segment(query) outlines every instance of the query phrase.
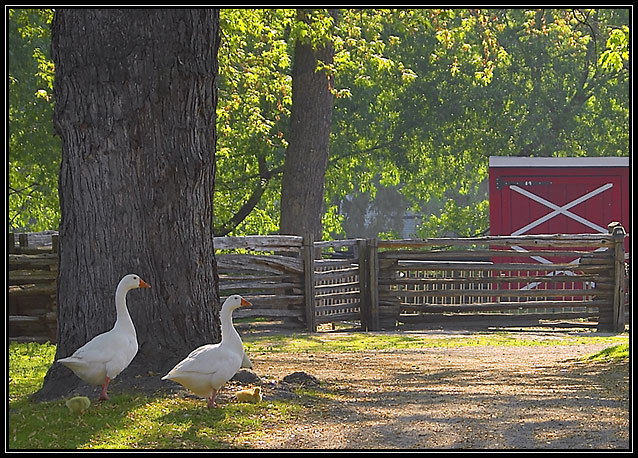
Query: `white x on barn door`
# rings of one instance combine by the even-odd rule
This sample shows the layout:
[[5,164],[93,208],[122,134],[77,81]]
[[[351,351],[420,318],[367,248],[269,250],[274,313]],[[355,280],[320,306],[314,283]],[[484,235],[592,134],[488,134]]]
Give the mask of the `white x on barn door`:
[[600,233],[607,233],[607,229],[597,224],[569,211],[569,209],[613,187],[613,183],[608,183],[562,206],[559,206],[516,185],[510,185],[510,189],[523,195],[553,210],[553,211],[515,231],[510,235],[521,235],[527,232],[533,228],[558,215],[562,214],[591,228]]
[[[548,213],[527,224],[514,232],[510,235],[522,235],[543,223],[559,215],[563,215],[595,230],[600,233],[607,233],[607,229],[568,210],[613,187],[613,183],[607,183],[561,206],[547,200],[546,199],[516,185],[509,185],[510,189],[552,210]],[[531,256],[531,258],[541,263],[548,264],[552,264],[552,262],[541,256]],[[555,271],[548,274],[550,276],[560,273],[567,275],[573,275],[572,271]],[[530,289],[534,288],[540,284],[540,282],[532,282],[521,289]],[[527,250],[519,246],[512,246],[513,249],[520,252],[527,252]],[[577,266],[580,262],[580,257],[568,262]],[[605,248],[599,248],[598,251]]]

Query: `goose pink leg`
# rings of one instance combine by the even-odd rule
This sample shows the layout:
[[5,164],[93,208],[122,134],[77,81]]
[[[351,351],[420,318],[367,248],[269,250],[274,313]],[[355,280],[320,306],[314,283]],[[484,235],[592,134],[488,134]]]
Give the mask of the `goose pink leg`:
[[213,389],[208,403],[208,408],[216,408],[215,399],[217,392],[217,390]]
[[108,376],[107,376],[104,383],[102,387],[102,391],[99,400],[101,401],[108,400],[107,390],[110,380]]

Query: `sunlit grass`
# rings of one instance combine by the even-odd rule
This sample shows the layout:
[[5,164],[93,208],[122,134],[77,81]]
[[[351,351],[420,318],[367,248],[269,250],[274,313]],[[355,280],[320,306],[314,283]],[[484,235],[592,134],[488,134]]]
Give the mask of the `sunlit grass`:
[[205,400],[168,396],[153,397],[124,395],[112,395],[110,401],[103,403],[94,402],[83,416],[72,415],[61,400],[36,404],[25,400],[16,403],[10,409],[9,428],[9,449],[175,449],[242,448],[246,445],[245,437],[253,439],[259,436],[264,427],[291,420],[303,408],[299,404],[277,401],[258,404],[242,404],[230,402],[215,409],[207,409]]
[[302,411],[304,405],[294,401],[275,401],[256,404],[245,404],[229,401],[215,409],[208,409],[204,399],[183,398],[175,395],[147,397],[142,395],[113,394],[108,402],[100,403],[94,400],[86,413],[80,417],[70,413],[63,400],[38,403],[33,402],[28,398],[42,386],[44,375],[53,362],[56,346],[49,344],[23,344],[11,343],[9,347],[9,420],[7,428],[9,449],[179,449],[242,448],[261,434],[264,428],[291,420]]
[[604,349],[592,355],[590,355],[585,359],[594,361],[599,360],[612,360],[629,358],[629,343],[624,343],[626,344],[621,344],[612,346]]
[[414,334],[380,333],[301,333],[290,336],[245,337],[243,341],[248,352],[319,352],[342,351],[346,352],[367,350],[382,351],[401,349],[471,346],[542,346],[605,343],[618,343],[627,341],[627,336],[589,336],[567,335],[555,336],[519,335],[506,332],[465,335],[452,337],[446,336],[429,336]]
[[41,344],[35,343],[11,343],[9,347],[9,399],[13,400],[30,393],[37,391],[42,385],[43,379],[48,369],[53,362],[56,349],[55,345],[48,343]]

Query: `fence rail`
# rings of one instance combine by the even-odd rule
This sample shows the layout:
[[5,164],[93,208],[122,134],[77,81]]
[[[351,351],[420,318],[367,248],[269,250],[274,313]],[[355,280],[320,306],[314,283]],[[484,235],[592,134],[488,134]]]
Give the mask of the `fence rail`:
[[615,234],[569,234],[509,237],[486,237],[459,239],[445,239],[394,241],[379,241],[379,302],[386,315],[386,325],[394,320],[417,322],[436,322],[471,318],[475,322],[482,320],[495,326],[542,320],[563,320],[567,319],[596,320],[599,329],[621,329],[624,325],[624,299],[615,279],[615,248],[622,243],[624,232]]
[[[626,235],[622,226],[610,225],[610,234],[571,234],[407,240],[356,239],[315,242],[311,236],[256,236],[215,238],[221,296],[240,293],[253,303],[253,307],[237,310],[236,318],[264,317],[281,324],[316,331],[322,324],[347,321],[368,330],[395,328],[398,323],[436,323],[481,322],[496,326],[511,324],[536,327],[546,321],[579,320],[579,326],[596,326],[602,330],[622,330],[627,321],[629,296],[623,239]],[[23,234],[9,236],[9,308],[10,340],[55,340],[56,321],[57,233]]]
[[253,304],[253,307],[238,309],[235,313],[236,318],[264,317],[284,321],[290,321],[299,326],[303,325],[304,309],[304,267],[301,257],[303,237],[295,236],[248,236],[244,237],[223,237],[215,238],[214,242],[217,252],[220,295],[224,297],[231,294],[240,293]]
[[56,283],[58,267],[57,242],[57,233],[50,231],[42,233],[18,234],[17,241],[14,234],[10,232],[8,241],[9,263],[8,308],[7,312],[9,324],[10,338],[14,340],[27,341],[55,341],[57,323],[56,300]]

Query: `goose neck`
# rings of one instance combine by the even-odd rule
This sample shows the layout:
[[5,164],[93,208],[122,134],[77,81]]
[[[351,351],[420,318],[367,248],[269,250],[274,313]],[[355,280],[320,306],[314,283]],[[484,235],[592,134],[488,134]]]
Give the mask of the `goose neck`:
[[231,342],[238,343],[241,347],[241,340],[234,326],[232,319],[232,314],[233,310],[230,310],[222,308],[220,315],[221,325],[221,337],[224,342]]
[[134,334],[135,331],[132,320],[128,311],[126,300],[126,296],[129,290],[121,285],[118,285],[115,296],[116,310],[117,317],[115,327],[125,327],[131,330]]

